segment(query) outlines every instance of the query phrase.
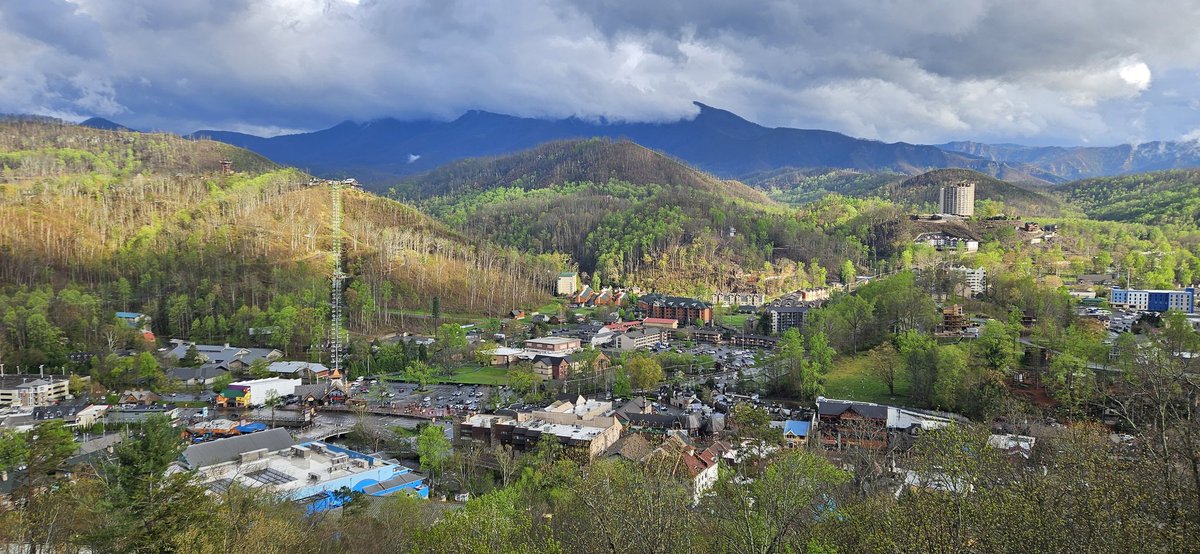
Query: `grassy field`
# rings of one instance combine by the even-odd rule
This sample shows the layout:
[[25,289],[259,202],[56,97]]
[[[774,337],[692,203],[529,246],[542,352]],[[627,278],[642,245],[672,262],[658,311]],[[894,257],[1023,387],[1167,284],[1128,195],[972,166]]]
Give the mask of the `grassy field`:
[[825,377],[825,396],[831,398],[864,401],[905,406],[909,401],[909,383],[903,372],[898,376],[896,387],[896,396],[889,395],[886,384],[878,377],[872,374],[866,354],[839,358],[835,361],[833,370]]
[[[429,381],[434,384],[457,384],[508,385],[507,369],[502,367],[467,366],[453,369],[450,377],[437,377]],[[390,381],[407,381],[398,375],[384,377]]]
[[538,309],[538,313],[550,315],[558,314],[562,308],[566,300],[557,300],[555,301],[543,306]]
[[719,317],[720,322],[725,325],[739,329],[743,329],[746,321],[755,316],[752,314],[727,314]]

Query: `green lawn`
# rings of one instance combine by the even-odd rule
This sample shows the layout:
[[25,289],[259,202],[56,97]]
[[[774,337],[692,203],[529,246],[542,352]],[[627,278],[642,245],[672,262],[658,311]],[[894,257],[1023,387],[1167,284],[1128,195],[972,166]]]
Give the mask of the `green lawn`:
[[[450,377],[437,377],[429,381],[434,384],[457,384],[508,385],[507,369],[502,367],[467,366],[453,369]],[[401,375],[384,377],[391,381],[407,381]]]
[[746,321],[755,316],[752,314],[730,314],[719,316],[719,319],[722,324],[739,329],[743,329]]
[[559,313],[566,300],[557,300],[553,302],[543,306],[538,309],[538,313],[549,315],[554,315]]
[[837,399],[855,400],[897,405],[904,405],[908,403],[909,385],[907,378],[901,372],[896,385],[896,396],[889,396],[886,384],[878,377],[872,374],[868,357],[864,355],[842,357],[836,360],[832,371],[824,379],[826,397]]

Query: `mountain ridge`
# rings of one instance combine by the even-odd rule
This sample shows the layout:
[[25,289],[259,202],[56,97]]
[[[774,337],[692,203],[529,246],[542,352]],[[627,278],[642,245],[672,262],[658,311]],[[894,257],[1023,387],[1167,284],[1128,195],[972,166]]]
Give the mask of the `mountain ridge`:
[[300,167],[331,178],[353,175],[369,183],[384,183],[431,170],[454,160],[514,153],[554,140],[599,137],[626,139],[678,158],[700,169],[727,178],[785,167],[833,167],[915,174],[942,167],[967,167],[993,176],[1054,183],[1054,176],[1034,168],[999,162],[934,146],[860,139],[832,131],[761,126],[728,111],[697,103],[698,113],[693,119],[657,123],[595,122],[574,118],[552,120],[520,117],[472,109],[452,121],[377,119],[362,123],[345,121],[325,130],[266,138],[226,131],[200,130],[188,136],[209,138],[251,149],[279,162]]

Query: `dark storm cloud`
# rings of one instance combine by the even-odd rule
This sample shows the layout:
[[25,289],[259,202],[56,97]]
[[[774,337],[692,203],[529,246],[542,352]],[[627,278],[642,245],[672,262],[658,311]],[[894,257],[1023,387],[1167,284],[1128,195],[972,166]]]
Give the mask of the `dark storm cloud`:
[[66,116],[106,115],[135,126],[186,131],[205,126],[271,133],[383,116],[448,118],[473,108],[531,116],[606,118],[620,120],[670,120],[694,114],[693,99],[729,109],[765,124],[832,129],[870,138],[929,142],[965,138],[1035,142],[1101,143],[1178,137],[1200,128],[1196,103],[1200,12],[1197,1],[1162,2],[985,0],[801,1],[501,1],[265,0],[260,1],[144,0],[0,0],[0,111],[40,112]]

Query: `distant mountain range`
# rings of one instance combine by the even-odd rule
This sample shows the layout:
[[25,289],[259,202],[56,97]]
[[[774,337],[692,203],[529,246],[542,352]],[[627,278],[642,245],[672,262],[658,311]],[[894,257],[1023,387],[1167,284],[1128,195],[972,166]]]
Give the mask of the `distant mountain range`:
[[267,138],[229,131],[201,130],[192,134],[250,149],[280,163],[293,165],[326,177],[353,176],[369,184],[386,185],[460,159],[513,153],[555,140],[595,137],[623,138],[670,155],[722,178],[734,178],[786,168],[829,168],[914,175],[938,168],[966,168],[1011,182],[1057,184],[1076,179],[1200,165],[1200,147],[1191,142],[1164,142],[1106,147],[1034,147],[957,142],[940,145],[922,145],[864,140],[831,131],[765,127],[746,120],[730,112],[697,103],[699,114],[691,119],[665,123],[617,123],[587,121],[575,118],[556,120],[525,118],[473,110],[452,121],[402,121],[388,118],[361,123],[347,121],[326,130]]
[[1163,170],[1191,168],[1200,165],[1200,143],[1195,141],[1179,142],[1156,141],[1135,145],[1127,144],[1104,147],[1033,147],[1010,144],[995,145],[972,142],[952,142],[938,146],[942,149],[974,156],[998,163],[1036,167],[1063,180],[1071,180]]

